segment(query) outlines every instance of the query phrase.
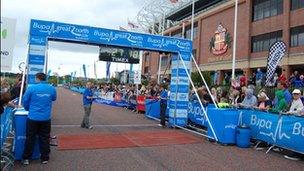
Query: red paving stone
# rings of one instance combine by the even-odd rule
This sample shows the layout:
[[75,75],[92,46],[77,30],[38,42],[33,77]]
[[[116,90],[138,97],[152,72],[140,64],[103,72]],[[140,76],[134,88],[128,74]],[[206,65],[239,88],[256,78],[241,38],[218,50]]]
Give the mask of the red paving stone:
[[80,135],[59,135],[58,138],[58,150],[76,150],[95,149],[118,148],[120,148],[135,147],[136,145],[130,140],[120,134],[82,134]]
[[[304,165],[304,161],[290,161],[283,158],[282,154],[271,152],[265,155],[265,150],[261,151],[256,151],[252,148],[246,149],[241,149],[234,146],[223,146],[206,141],[203,137],[194,136],[200,139],[200,143],[192,144],[174,145],[128,148],[115,148],[87,150],[72,150],[64,151],[60,150],[56,147],[52,147],[52,151],[50,157],[50,162],[46,165],[39,164],[39,161],[31,161],[30,165],[26,167],[22,166],[17,161],[13,170],[41,170],[45,171],[50,170],[62,171],[69,170],[103,170],[101,171],[113,170],[117,171],[122,170],[142,171],[167,170],[175,170],[173,171],[185,170],[189,171],[196,170],[282,170],[303,171]],[[97,134],[106,133],[110,134],[139,131],[148,136],[155,136],[147,133],[153,131],[165,132],[173,129],[165,129],[158,127],[156,122],[146,118],[142,115],[136,114],[124,109],[100,105],[93,105],[91,117],[92,123],[95,127],[91,130],[79,128],[83,114],[83,109],[81,105],[81,96],[64,89],[58,89],[58,99],[54,104],[52,123],[52,134],[60,135],[61,134]],[[176,130],[182,133],[192,135],[181,130]],[[102,126],[104,125],[113,125],[111,126]]]
[[200,139],[197,137],[177,131],[167,130],[169,131],[146,131],[145,133],[141,132],[130,132],[106,134],[105,133],[101,134],[82,134],[70,135],[68,134],[58,135],[58,150],[75,150],[94,149],[117,148],[143,147],[166,145],[185,144],[199,143]]

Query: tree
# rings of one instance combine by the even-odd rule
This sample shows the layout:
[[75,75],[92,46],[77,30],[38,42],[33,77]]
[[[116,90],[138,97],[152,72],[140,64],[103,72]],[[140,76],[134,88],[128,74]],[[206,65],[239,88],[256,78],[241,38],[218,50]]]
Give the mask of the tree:
[[[203,81],[198,71],[194,72],[191,73],[191,78],[194,84],[194,85],[199,87],[203,85],[204,85]],[[209,71],[203,71],[202,74],[208,86],[209,86],[213,85],[211,84],[212,82],[211,73]]]
[[57,77],[55,76],[50,76],[48,80],[49,83],[53,85],[57,85]]
[[114,77],[110,78],[110,83],[117,85],[121,84],[120,83],[120,80]]

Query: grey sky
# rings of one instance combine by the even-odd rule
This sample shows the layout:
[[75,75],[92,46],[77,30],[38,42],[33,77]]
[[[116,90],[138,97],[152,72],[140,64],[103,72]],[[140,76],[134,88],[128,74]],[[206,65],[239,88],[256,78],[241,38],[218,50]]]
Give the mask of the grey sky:
[[[18,72],[17,66],[20,62],[25,61],[27,54],[27,41],[30,19],[35,19],[55,21],[82,25],[86,25],[107,28],[117,29],[121,26],[126,27],[128,19],[134,20],[137,13],[140,9],[142,4],[140,0],[1,0],[1,16],[4,17],[13,18],[17,19],[16,34],[16,43],[14,51],[13,71]],[[98,54],[98,48],[93,46],[88,46],[54,42],[50,42],[49,59],[49,68],[56,73],[60,64],[61,64],[60,75],[67,74],[75,70],[79,73],[80,67],[83,64],[89,65],[89,75],[93,78],[93,66],[94,60],[97,60]],[[98,62],[98,77],[104,77],[105,67],[104,62]],[[125,68],[124,65],[117,65],[115,64],[110,67],[112,72],[119,68],[120,71]]]

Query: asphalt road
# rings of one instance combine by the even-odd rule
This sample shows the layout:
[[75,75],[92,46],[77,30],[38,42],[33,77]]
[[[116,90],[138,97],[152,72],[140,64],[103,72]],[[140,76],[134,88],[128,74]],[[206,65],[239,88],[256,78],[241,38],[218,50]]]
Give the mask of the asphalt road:
[[[304,161],[292,161],[284,159],[282,155],[274,152],[267,154],[263,151],[256,151],[252,148],[246,149],[241,149],[234,146],[224,146],[212,143],[201,137],[201,142],[194,144],[145,147],[104,149],[94,150],[77,150],[59,151],[56,147],[52,147],[49,164],[43,165],[38,161],[31,161],[30,166],[23,166],[17,161],[13,170],[55,170],[68,170],[100,170],[104,171],[111,170],[117,171],[122,170],[137,170],[141,171],[164,170],[185,170],[189,171],[194,170],[291,170],[295,171],[304,169]],[[82,96],[65,89],[59,87],[58,92],[58,99],[54,104],[53,108],[52,129],[52,135],[83,133],[116,133],[128,131],[153,131],[151,130],[163,131],[170,128],[161,128],[157,126],[158,122],[146,118],[141,114],[136,114],[126,109],[96,104],[92,107],[91,120],[94,127],[92,130],[79,128],[83,117]]]

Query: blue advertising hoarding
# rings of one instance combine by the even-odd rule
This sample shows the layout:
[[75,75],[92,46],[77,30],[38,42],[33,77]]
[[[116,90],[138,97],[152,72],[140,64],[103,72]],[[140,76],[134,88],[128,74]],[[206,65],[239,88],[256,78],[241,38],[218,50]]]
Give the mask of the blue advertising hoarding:
[[267,142],[270,144],[274,144],[278,146],[302,153],[304,154],[304,117],[293,116],[281,115],[261,111],[251,110],[240,110],[242,115],[242,120],[243,124],[250,126],[251,130],[251,137]]

